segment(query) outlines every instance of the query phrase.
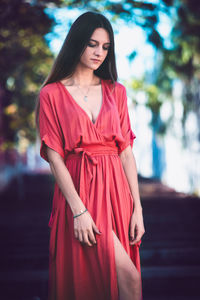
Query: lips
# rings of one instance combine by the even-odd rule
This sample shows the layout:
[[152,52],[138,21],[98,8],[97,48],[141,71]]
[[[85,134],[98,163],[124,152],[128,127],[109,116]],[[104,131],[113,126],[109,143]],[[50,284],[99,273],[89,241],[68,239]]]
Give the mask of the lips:
[[101,61],[97,59],[91,59],[93,62],[98,63]]

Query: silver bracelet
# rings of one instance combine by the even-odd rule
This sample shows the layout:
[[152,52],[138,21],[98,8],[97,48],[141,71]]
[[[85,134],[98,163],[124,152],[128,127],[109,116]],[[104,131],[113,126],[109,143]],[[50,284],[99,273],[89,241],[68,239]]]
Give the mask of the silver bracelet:
[[72,217],[75,218],[81,215],[87,211],[89,210],[87,209],[83,210],[85,211],[81,210],[80,209],[80,213]]

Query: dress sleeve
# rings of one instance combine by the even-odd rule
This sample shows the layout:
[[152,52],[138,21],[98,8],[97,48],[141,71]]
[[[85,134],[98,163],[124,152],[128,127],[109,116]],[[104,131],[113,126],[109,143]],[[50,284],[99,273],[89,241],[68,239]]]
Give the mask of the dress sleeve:
[[40,103],[39,116],[39,129],[41,141],[40,154],[40,156],[48,162],[49,162],[48,157],[46,151],[46,146],[50,147],[52,149],[58,153],[59,153],[64,160],[64,141],[56,110],[47,92],[42,90],[41,89],[39,96]]
[[129,145],[131,145],[131,149],[133,146],[133,142],[136,137],[131,128],[131,125],[128,111],[127,100],[127,96],[126,89],[123,85],[122,87],[122,90],[119,96],[120,98],[119,105],[119,109],[120,123],[122,135],[124,138],[124,142],[120,142],[118,146],[119,146],[119,153],[120,153]]

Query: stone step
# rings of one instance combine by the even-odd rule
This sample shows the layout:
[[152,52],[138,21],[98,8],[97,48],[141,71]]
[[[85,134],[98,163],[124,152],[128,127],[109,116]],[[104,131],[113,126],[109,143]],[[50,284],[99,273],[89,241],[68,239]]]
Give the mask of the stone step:
[[174,267],[171,266],[167,267],[148,267],[142,268],[143,295],[145,300],[149,300],[156,299],[162,300],[166,299],[167,300],[182,299],[193,300],[200,299],[199,287],[200,277],[200,266],[186,266]]
[[[198,291],[197,287],[200,281],[200,267],[192,266],[187,266],[175,267],[170,266],[166,267],[142,267],[142,275],[143,293],[144,299],[150,300],[155,299],[163,300],[172,299],[170,300],[181,299],[196,300],[198,295]],[[1,295],[5,295],[4,300],[24,300],[33,299],[33,297],[37,297],[41,300],[46,299],[48,282],[48,270],[26,271],[15,270],[11,272],[0,272],[0,281]]]
[[[196,265],[200,265],[200,252],[198,248],[186,248],[182,249],[178,248],[166,249],[165,248],[159,249],[145,249],[140,249],[140,254],[141,262],[142,266],[168,266],[172,265],[179,266],[185,264],[193,266]],[[30,266],[44,264],[48,266],[48,247],[43,247],[39,244],[38,247],[30,248],[24,248],[14,249],[14,251],[8,251],[4,257],[0,259],[0,263],[2,267],[7,268],[14,265],[19,267],[24,265],[25,267]]]
[[[194,197],[185,198],[167,189],[162,193],[163,186],[157,184],[157,194],[151,192],[154,184],[149,181],[146,196],[142,198],[142,202],[146,232],[142,240],[142,244],[140,248],[144,300],[196,300],[200,298],[197,293],[200,280],[200,224],[199,219],[200,201]],[[30,176],[26,174],[20,180],[13,182],[11,187],[1,195],[0,210],[0,223],[1,229],[0,238],[3,242],[0,248],[0,287],[2,300],[46,300],[48,275],[48,259],[49,231],[48,224],[52,202],[54,181],[50,175],[37,174]]]
[[186,247],[181,249],[179,248],[175,248],[167,249],[163,248],[159,249],[149,249],[145,248],[140,251],[141,264],[144,266],[179,266],[183,265],[200,266],[200,253],[199,248],[186,248]]
[[188,278],[192,277],[196,278],[200,278],[200,265],[190,266],[192,265],[184,265],[180,266],[152,266],[142,267],[142,276],[144,279],[153,278],[167,278],[171,279],[176,278]]

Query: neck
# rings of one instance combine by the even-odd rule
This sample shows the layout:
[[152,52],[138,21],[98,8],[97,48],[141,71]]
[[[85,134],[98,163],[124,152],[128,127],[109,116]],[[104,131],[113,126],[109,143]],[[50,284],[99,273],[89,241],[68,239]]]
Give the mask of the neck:
[[99,79],[94,74],[93,70],[86,68],[84,68],[79,65],[78,65],[75,72],[72,76],[72,77],[74,84],[74,85],[85,86],[94,85],[99,83]]

